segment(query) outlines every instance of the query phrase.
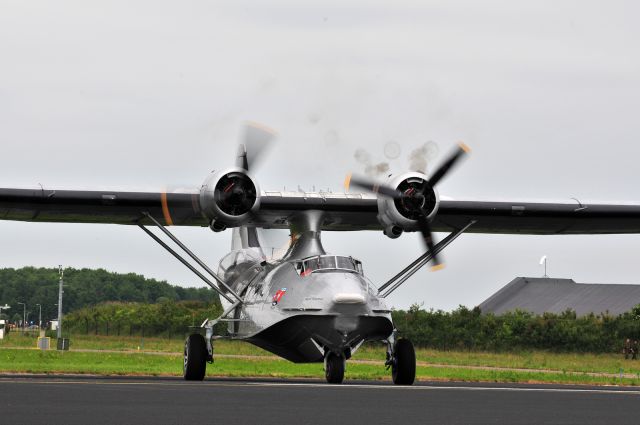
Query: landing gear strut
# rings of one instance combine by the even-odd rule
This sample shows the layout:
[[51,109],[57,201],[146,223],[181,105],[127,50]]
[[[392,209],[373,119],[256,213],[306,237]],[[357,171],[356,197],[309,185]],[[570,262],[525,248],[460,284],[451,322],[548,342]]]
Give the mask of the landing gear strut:
[[404,338],[400,338],[396,340],[394,335],[387,341],[388,345],[387,360],[386,364],[391,367],[393,383],[397,385],[411,385],[415,382],[416,368],[416,360],[414,347],[410,340]]
[[329,350],[325,356],[325,376],[328,383],[333,384],[341,384],[344,378],[345,366],[346,360],[344,356],[335,354]]
[[190,381],[202,381],[204,378],[206,370],[206,365],[208,354],[207,346],[204,337],[199,334],[191,334],[185,342],[184,353],[183,375],[185,380]]

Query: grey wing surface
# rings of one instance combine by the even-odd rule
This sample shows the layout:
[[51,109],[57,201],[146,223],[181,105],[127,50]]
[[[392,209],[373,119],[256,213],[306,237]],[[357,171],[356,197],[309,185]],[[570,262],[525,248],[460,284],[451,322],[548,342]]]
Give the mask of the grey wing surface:
[[[472,221],[475,223],[466,231],[474,233],[505,234],[610,234],[640,233],[640,204],[579,203],[573,200],[566,202],[475,201],[463,200],[442,200],[431,227],[435,232],[451,232],[462,228]],[[383,230],[378,220],[378,203],[374,196],[363,194],[349,195],[341,194],[321,195],[304,193],[302,194],[274,195],[263,198],[260,212],[266,226],[277,227],[285,222],[288,215],[304,209],[317,209],[325,212],[325,221],[322,230]]]
[[37,222],[97,223],[121,224],[130,225],[151,223],[145,214],[149,214],[168,225],[206,226],[208,222],[200,212],[199,192],[187,193],[105,191],[29,189],[0,188],[0,219]]
[[[198,190],[187,193],[100,191],[0,188],[0,219],[38,222],[105,223],[129,225],[150,224],[147,213],[165,224],[181,226],[207,226],[209,221],[202,212]],[[478,233],[528,234],[605,234],[640,233],[640,204],[619,204],[564,202],[469,201],[465,200],[442,200],[432,226],[435,232],[448,232],[462,228],[470,222],[475,221],[468,231]],[[382,230],[378,218],[378,203],[375,196],[366,194],[275,192],[266,192],[261,195],[260,208],[248,224],[269,228],[288,228],[290,218],[298,212],[306,210],[319,210],[324,213],[323,230],[336,231]]]
[[449,231],[461,228],[472,220],[476,221],[467,231],[474,233],[531,234],[611,234],[640,233],[640,204],[619,204],[563,202],[528,202],[443,200],[433,224],[434,231]]

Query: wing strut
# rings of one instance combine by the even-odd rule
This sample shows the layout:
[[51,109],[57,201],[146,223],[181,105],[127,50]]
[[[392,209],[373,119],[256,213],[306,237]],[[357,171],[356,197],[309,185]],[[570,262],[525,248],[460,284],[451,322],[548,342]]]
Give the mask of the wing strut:
[[385,298],[399,287],[411,277],[420,269],[426,265],[431,259],[449,245],[452,241],[456,239],[470,227],[477,222],[473,219],[465,226],[451,233],[444,239],[435,245],[433,249],[425,253],[396,275],[384,284],[378,289],[378,293],[381,298]]
[[[202,273],[198,270],[176,251],[170,247],[156,235],[139,222],[138,226],[154,240],[177,259],[182,263],[220,295],[232,304],[238,304],[242,303],[242,298],[236,293],[214,272],[175,236],[152,216],[148,213],[144,213],[158,228],[209,274],[216,281],[218,285],[214,283]],[[231,294],[235,299],[230,298],[227,293]],[[226,289],[226,294],[221,288]]]

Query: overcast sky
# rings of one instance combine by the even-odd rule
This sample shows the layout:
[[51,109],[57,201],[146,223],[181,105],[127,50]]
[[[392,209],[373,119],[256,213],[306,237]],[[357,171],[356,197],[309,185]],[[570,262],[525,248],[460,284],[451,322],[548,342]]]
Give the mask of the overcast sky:
[[[401,146],[401,156],[390,163],[393,173],[408,169],[408,153],[432,140],[444,154],[461,139],[474,149],[471,157],[439,186],[441,195],[461,199],[523,199],[639,201],[640,67],[639,3],[631,1],[360,1],[142,1],[0,0],[0,187],[26,186],[140,189],[199,186],[211,170],[232,165],[241,123],[247,119],[264,123],[279,131],[278,143],[257,175],[263,189],[330,188],[339,191],[346,172],[362,168],[353,156],[356,149],[365,148],[376,162],[385,160],[384,146],[392,140]],[[544,253],[549,256],[549,274],[582,282],[640,283],[637,265],[640,236],[537,236],[464,235],[445,250],[446,270],[434,274],[423,270],[390,297],[390,304],[403,309],[415,302],[442,309],[477,305],[516,276],[542,276],[538,261]],[[136,227],[0,222],[0,267],[43,266],[100,267],[119,272],[134,272],[190,287],[202,284]],[[322,234],[326,250],[361,258],[372,281],[380,284],[420,254],[422,246],[415,234],[391,241],[378,232]],[[214,265],[230,247],[230,233],[215,234],[203,228],[174,230]]]

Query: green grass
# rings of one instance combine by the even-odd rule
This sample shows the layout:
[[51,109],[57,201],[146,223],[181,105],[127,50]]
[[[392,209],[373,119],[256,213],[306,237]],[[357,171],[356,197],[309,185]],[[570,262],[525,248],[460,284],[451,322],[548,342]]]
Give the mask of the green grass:
[[[2,349],[0,353],[0,368],[6,373],[70,373],[108,375],[132,375],[177,376],[181,375],[181,357],[176,355],[161,356],[148,354],[128,353],[99,353],[47,351],[14,349]],[[639,385],[640,379],[622,379],[606,377],[596,377],[580,374],[524,372],[510,371],[474,370],[454,368],[437,368],[419,366],[417,370],[418,379],[426,380],[494,382],[542,382],[608,385]],[[220,358],[212,365],[208,366],[207,375],[215,376],[248,377],[246,376],[323,378],[322,364],[304,364],[300,365],[277,359],[250,359]],[[345,379],[389,380],[389,372],[378,365],[349,363]]]
[[[640,374],[640,361],[624,360],[620,354],[558,353],[543,351],[526,351],[515,353],[501,353],[466,351],[442,351],[430,349],[416,349],[418,362],[443,365],[500,367],[509,368],[542,369],[577,372],[589,372],[618,373],[621,368],[627,373]],[[149,351],[171,353],[180,353],[183,348],[184,339],[172,338],[148,337],[73,335],[71,339],[71,349],[120,350]],[[272,356],[272,354],[245,342],[223,340],[215,342],[215,354],[230,354],[254,356]],[[386,349],[382,344],[364,345],[355,355],[354,359],[384,361]],[[24,337],[14,332],[4,340],[0,340],[0,347],[36,347],[36,337]]]
[[[545,382],[599,384],[619,384],[634,385],[640,382],[640,361],[625,360],[619,354],[581,354],[538,351],[514,353],[501,353],[454,351],[441,351],[429,349],[417,349],[418,377],[424,379],[506,382]],[[83,335],[71,336],[71,351],[64,353],[54,351],[42,352],[34,350],[12,350],[11,348],[35,348],[36,338],[13,333],[0,343],[0,371],[51,373],[55,372],[111,374],[181,375],[181,356],[169,353],[181,353],[183,346],[183,339],[152,338]],[[215,353],[266,357],[262,359],[243,359],[219,357],[213,367],[209,367],[209,374],[231,376],[323,377],[322,364],[299,365],[273,358],[272,354],[244,342],[223,340],[216,341]],[[379,364],[361,364],[349,362],[347,379],[388,379],[389,373]],[[354,356],[354,360],[372,360],[383,361],[385,357],[385,348],[382,344],[366,345]],[[619,374],[621,368],[625,374],[637,375],[637,378],[592,377],[584,373],[598,373]],[[135,351],[135,353],[86,353],[75,351],[80,349],[126,351]],[[534,371],[506,370],[477,370],[463,367],[489,367],[515,369],[531,369]],[[168,354],[163,356],[144,354],[148,352],[158,352]]]
[[[184,338],[142,337],[90,335],[70,335],[71,350],[87,349],[95,350],[138,351],[147,351],[169,353],[181,353],[184,345]],[[222,340],[216,342],[216,353],[258,356],[272,356],[272,354],[245,342],[237,341]],[[0,348],[31,347],[36,347],[37,341],[37,336],[23,336],[17,332],[12,332],[4,340],[0,340]],[[51,341],[52,346],[56,343],[53,337]]]
[[[475,351],[444,351],[429,349],[416,349],[417,362],[422,362],[441,365],[474,366],[532,369],[538,370],[543,369],[572,372],[617,373],[622,369],[627,373],[636,374],[640,373],[640,361],[626,360],[619,354],[563,353],[559,353],[544,351],[523,351],[515,353],[498,353]],[[384,346],[373,347],[369,346],[358,352],[354,358],[384,360]]]

